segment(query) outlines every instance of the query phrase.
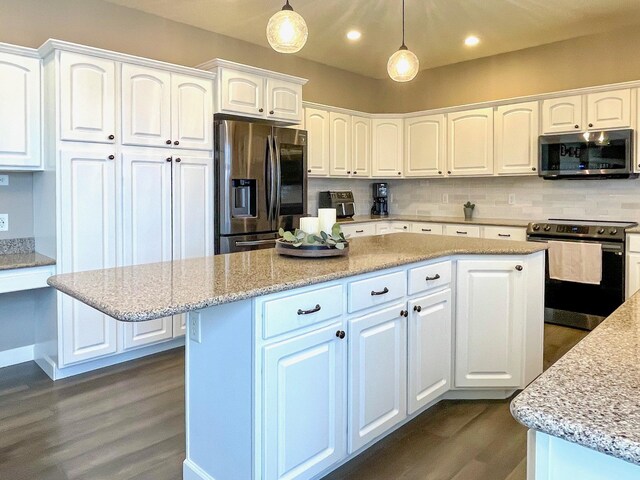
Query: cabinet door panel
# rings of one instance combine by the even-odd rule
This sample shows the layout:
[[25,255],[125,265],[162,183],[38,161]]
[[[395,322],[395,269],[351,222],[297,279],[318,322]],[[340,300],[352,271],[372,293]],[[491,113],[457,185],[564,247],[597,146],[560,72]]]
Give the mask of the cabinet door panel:
[[323,110],[310,108],[305,108],[305,127],[308,132],[308,172],[309,176],[328,176],[330,172],[329,164],[331,143],[330,142],[330,116],[329,112]]
[[626,257],[626,298],[628,298],[640,289],[640,253],[629,253]]
[[41,98],[40,87],[41,83],[40,60],[7,53],[0,53],[0,83],[3,87],[0,92],[0,167],[39,167],[41,163]]
[[352,116],[352,139],[351,143],[352,147],[352,175],[359,177],[366,177],[370,176],[371,170],[371,119],[363,117]]
[[485,261],[459,260],[457,270],[456,321],[456,355],[455,382],[457,387],[520,387],[523,343],[523,331],[526,314],[525,272],[516,270],[516,265],[523,265],[521,260],[514,256],[513,260],[500,260],[494,259]]
[[336,323],[322,329],[282,342],[270,345],[263,349],[264,368],[263,441],[262,459],[265,479],[284,479],[311,478],[346,456],[345,419],[345,360],[346,340],[337,339],[335,332],[342,327],[342,323]]
[[434,115],[422,117],[406,119],[404,131],[405,151],[405,176],[415,177],[441,176],[445,171],[445,155],[446,133],[445,115]]
[[168,147],[167,141],[171,142],[171,75],[167,72],[154,69],[123,64],[122,69],[122,144]]
[[350,321],[349,328],[349,433],[349,453],[352,453],[391,428],[406,417],[406,383],[407,377],[406,362],[407,358],[406,344],[407,338],[405,317],[399,314],[407,305],[398,303],[393,306]]
[[409,315],[408,328],[409,349],[408,356],[408,413],[412,414],[437,398],[450,389],[451,365],[451,337],[452,333],[451,308],[451,290],[447,290],[411,301],[408,306]]
[[182,149],[213,150],[213,86],[210,80],[176,74],[171,75],[171,118],[172,122],[171,137],[175,145]]
[[330,112],[330,172],[332,176],[347,176],[351,174],[351,119],[349,115]]
[[220,74],[220,84],[221,86],[219,94],[220,104],[219,108],[222,112],[243,114],[264,117],[264,79],[260,76],[231,70],[223,68]]
[[576,132],[583,128],[582,115],[582,95],[576,95],[574,96],[544,100],[542,103],[542,122],[544,134],[568,132]]
[[60,96],[61,136],[62,140],[108,143],[115,143],[114,139],[108,138],[115,135],[115,62],[68,52],[60,52]]
[[372,119],[372,176],[384,178],[401,178],[402,174],[403,158],[403,121],[392,119]]
[[631,125],[631,89],[623,89],[607,92],[594,93],[587,96],[588,128],[593,128],[597,129],[604,128],[629,128]]
[[[61,243],[60,273],[66,273],[116,267],[116,162],[108,158],[112,148],[105,147],[104,152],[63,151],[60,156],[61,172],[61,237],[66,240]],[[67,365],[115,353],[117,349],[117,326],[115,320],[66,295],[60,294],[62,333],[62,350],[61,366]]]
[[[160,153],[152,154],[127,153],[123,155],[123,183],[122,187],[123,209],[123,265],[136,265],[171,260],[171,162],[167,162],[164,155]],[[171,338],[173,334],[173,320],[170,316],[146,322],[124,323],[124,349],[135,348]]]
[[498,107],[495,113],[495,156],[497,173],[501,175],[510,175],[522,174],[537,175],[539,126],[538,102],[528,102],[520,104],[502,106]]
[[267,101],[267,118],[274,120],[280,120],[290,122],[300,122],[302,119],[302,86],[279,80],[271,79],[267,79],[266,83]]
[[489,175],[493,173],[493,158],[494,154],[493,141],[493,108],[484,108],[474,110],[452,113],[448,115],[448,173],[452,175]]

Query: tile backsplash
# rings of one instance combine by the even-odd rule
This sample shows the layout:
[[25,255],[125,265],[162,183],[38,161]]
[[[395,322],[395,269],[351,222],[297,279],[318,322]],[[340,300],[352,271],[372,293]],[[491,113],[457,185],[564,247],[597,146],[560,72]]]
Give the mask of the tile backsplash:
[[[474,216],[482,218],[497,218],[520,219],[531,221],[552,218],[640,221],[640,179],[608,180],[562,180],[550,181],[535,177],[488,177],[481,178],[409,179],[389,181],[390,203],[390,213],[463,217],[462,204],[468,201],[476,204]],[[311,178],[309,182],[309,213],[317,213],[318,192],[324,190],[352,190],[356,201],[356,214],[367,215],[371,207],[371,184],[375,182],[370,179],[325,179]]]

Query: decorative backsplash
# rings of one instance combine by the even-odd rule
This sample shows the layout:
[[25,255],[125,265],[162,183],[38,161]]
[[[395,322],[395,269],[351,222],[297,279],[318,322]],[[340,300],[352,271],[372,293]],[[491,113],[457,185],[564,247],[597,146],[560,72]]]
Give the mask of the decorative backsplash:
[[[389,181],[390,214],[411,214],[463,217],[462,205],[467,201],[475,203],[474,217],[520,219],[530,221],[550,218],[615,220],[622,221],[640,221],[640,179],[610,180],[564,180],[550,181],[535,177],[489,177],[481,178],[411,179]],[[309,182],[309,212],[317,212],[318,192],[324,190],[352,190],[355,198],[357,215],[368,215],[372,202],[371,185],[375,181],[371,179],[325,179],[311,178]],[[445,203],[443,196],[449,197]]]

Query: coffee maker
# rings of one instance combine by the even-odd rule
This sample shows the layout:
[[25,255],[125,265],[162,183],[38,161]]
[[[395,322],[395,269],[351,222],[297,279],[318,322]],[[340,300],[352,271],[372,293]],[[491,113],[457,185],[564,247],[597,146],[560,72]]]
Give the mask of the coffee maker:
[[373,205],[371,211],[371,215],[376,216],[388,216],[388,183],[372,183],[373,191]]

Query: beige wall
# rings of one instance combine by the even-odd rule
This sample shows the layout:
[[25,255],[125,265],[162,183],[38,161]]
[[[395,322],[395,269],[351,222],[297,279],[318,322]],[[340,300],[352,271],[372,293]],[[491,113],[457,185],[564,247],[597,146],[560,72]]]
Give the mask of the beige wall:
[[183,65],[194,66],[216,57],[303,77],[310,80],[303,92],[305,100],[366,111],[370,110],[379,82],[369,78],[289,55],[278,54],[273,50],[127,8],[121,7],[98,0],[0,0],[0,42],[37,48],[49,37]]

